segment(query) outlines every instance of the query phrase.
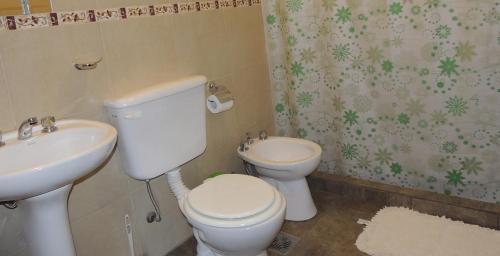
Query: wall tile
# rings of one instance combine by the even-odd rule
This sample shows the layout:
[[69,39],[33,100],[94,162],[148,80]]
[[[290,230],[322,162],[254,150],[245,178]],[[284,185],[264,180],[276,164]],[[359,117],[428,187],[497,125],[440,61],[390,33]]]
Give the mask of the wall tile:
[[102,99],[112,94],[107,84],[105,69],[99,68],[95,70],[83,72],[76,70],[73,66],[76,60],[102,57],[102,49],[99,37],[97,25],[86,24],[67,27],[49,28],[5,33],[0,43],[0,53],[3,57],[6,82],[12,99],[16,122],[20,122],[30,116],[40,116],[52,114],[59,118],[64,118],[83,111],[102,112]]
[[267,67],[266,60],[265,44],[263,20],[261,14],[260,6],[251,6],[253,7],[230,9],[224,12],[224,17],[229,27],[229,33],[230,61],[231,65],[234,69],[238,69],[246,67],[250,65],[255,66],[255,65]]
[[[258,131],[265,129],[272,133],[273,127],[271,126],[272,122],[272,112],[267,111],[271,108],[270,90],[268,84],[268,78],[265,71],[267,67],[263,66],[250,66],[250,67],[237,70],[233,75],[233,80],[237,82],[234,87],[234,94],[237,103],[235,106],[236,112],[238,113],[237,120],[239,127],[244,128],[244,130],[240,130],[240,134],[245,134],[245,132],[250,131],[254,136],[258,136]],[[251,87],[251,91],[247,89]]]
[[343,195],[343,191],[346,189],[346,185],[344,182],[338,181],[329,180],[325,180],[325,190],[339,195]]
[[123,173],[119,154],[114,153],[112,158],[102,167],[96,171],[77,181],[73,187],[69,199],[69,215],[72,220],[76,220],[106,206],[117,198],[127,195],[127,178]]
[[12,256],[15,255],[20,255],[24,252],[23,248],[25,248],[26,244],[20,223],[22,223],[21,216],[18,209],[10,210],[0,205],[0,255]]
[[391,206],[397,206],[410,208],[412,203],[412,198],[408,196],[397,194],[389,193],[388,197],[386,201],[386,205]]
[[485,227],[493,228],[497,228],[497,216],[493,214],[471,209],[453,206],[420,199],[415,199],[415,197],[412,201],[412,209],[420,212],[429,214],[433,215],[444,216],[455,220],[459,220],[463,221],[467,223],[479,225]]
[[124,218],[125,214],[132,214],[131,204],[128,198],[125,196],[111,202],[103,208],[76,221],[71,221],[71,227],[76,249],[79,256],[112,255],[129,255],[128,242],[127,236],[124,225]]
[[[152,4],[162,4],[166,2],[177,2],[179,1],[163,0],[147,0],[149,1],[141,0],[111,0],[101,1],[97,0],[96,3],[96,8],[101,9],[105,8],[120,7],[128,6]],[[90,1],[92,0],[87,0]]]
[[[81,118],[109,122],[101,101],[158,83],[194,74],[203,74],[227,87],[234,93],[236,106],[232,110],[216,115],[207,113],[207,149],[205,153],[182,167],[182,175],[187,186],[192,188],[200,184],[214,170],[229,172],[243,172],[242,163],[235,151],[246,131],[251,131],[255,136],[261,128],[272,132],[271,104],[260,11],[260,7],[249,7],[235,12],[231,9],[99,23],[5,32],[0,41],[0,95],[10,95],[10,100],[0,101],[0,129],[10,129],[28,116],[54,114],[59,118]],[[191,235],[191,229],[182,215],[163,175],[153,182],[153,189],[159,201],[163,215],[162,223],[147,224],[145,218],[152,207],[146,192],[144,182],[133,180],[125,175],[120,160],[119,151],[116,150],[109,162],[99,171],[79,180],[71,192],[69,202],[69,212],[76,248],[79,255],[128,255],[128,246],[123,224],[123,215],[129,213],[132,219],[136,255],[164,255]],[[0,255],[23,255],[25,247],[19,233],[8,233],[9,239],[4,239],[4,230],[21,230],[21,220],[16,218],[16,212],[0,211]],[[115,0],[111,1],[94,1],[97,8],[141,4],[162,3],[166,1]],[[77,59],[104,58],[97,69],[84,72],[76,70],[73,65]],[[68,9],[78,5],[83,7],[76,9],[92,8],[94,0],[86,0],[82,2],[55,0],[54,7],[58,10]]]
[[174,17],[174,24],[172,34],[175,35],[175,52],[184,53],[184,56],[178,56],[180,61],[187,61],[188,66],[198,73],[204,74],[212,80],[226,76],[231,72],[230,53],[229,43],[231,34],[228,31],[228,26],[223,14],[226,11],[209,11],[189,15],[191,14],[182,14]]
[[326,191],[325,183],[326,183],[325,181],[319,178],[312,176],[307,176],[306,179],[308,183],[308,185],[311,191]]
[[6,86],[5,82],[5,78],[2,65],[1,64],[1,54],[0,57],[0,95],[2,95],[2,99],[0,101],[0,130],[6,132],[15,129],[15,125],[12,104],[10,94]]
[[[133,221],[139,239],[144,248],[143,255],[163,255],[170,250],[176,247],[192,235],[192,231],[186,220],[180,211],[177,201],[167,186],[166,176],[161,176],[152,182],[152,190],[160,206],[160,210],[163,218],[161,222],[147,223],[146,218],[147,214],[154,209],[147,193],[145,185],[130,194],[135,213]],[[166,236],[167,233],[171,235]]]
[[77,10],[96,9],[97,5],[96,2],[106,2],[108,1],[87,0],[70,1],[66,0],[51,0],[52,8],[52,12],[69,11]]
[[315,172],[309,178],[312,184],[324,183],[320,185],[325,191],[344,196],[353,201],[361,200],[373,202],[387,206],[398,206],[410,208],[423,213],[440,216],[445,216],[452,219],[491,228],[499,228],[498,224],[499,218],[497,205],[465,199],[461,199],[457,198],[430,192],[406,188],[402,188],[390,185],[347,177]]
[[109,22],[100,24],[103,41],[106,52],[105,57],[109,72],[111,85],[120,95],[125,94],[133,90],[141,88],[182,76],[187,74],[183,72],[173,71],[170,69],[175,65],[177,54],[173,47],[175,35],[171,34],[172,17],[166,16],[160,17],[153,17],[145,19],[134,19],[118,22]]

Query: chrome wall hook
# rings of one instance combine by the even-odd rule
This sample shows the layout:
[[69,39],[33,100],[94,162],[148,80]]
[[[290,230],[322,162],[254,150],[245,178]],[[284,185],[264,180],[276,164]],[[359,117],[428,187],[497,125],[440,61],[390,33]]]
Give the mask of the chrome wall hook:
[[75,63],[75,68],[79,70],[90,70],[95,69],[102,60],[102,58],[99,58],[97,61],[85,63]]

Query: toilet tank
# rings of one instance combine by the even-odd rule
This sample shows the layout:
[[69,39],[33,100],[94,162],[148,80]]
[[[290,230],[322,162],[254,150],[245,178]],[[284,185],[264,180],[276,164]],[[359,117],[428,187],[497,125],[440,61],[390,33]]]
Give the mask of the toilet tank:
[[205,100],[205,84],[207,80],[205,76],[194,76],[183,79],[146,88],[116,99],[109,100],[105,102],[111,122],[118,129],[118,145],[126,173],[135,179],[144,180],[154,178],[182,165],[203,153],[206,147]]

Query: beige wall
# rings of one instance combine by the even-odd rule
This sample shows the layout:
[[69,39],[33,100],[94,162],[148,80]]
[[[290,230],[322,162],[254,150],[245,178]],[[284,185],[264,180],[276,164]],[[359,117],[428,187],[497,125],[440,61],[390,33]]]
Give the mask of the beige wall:
[[[26,117],[53,114],[59,118],[83,118],[108,122],[101,104],[104,99],[116,96],[156,83],[195,74],[203,74],[229,87],[236,99],[235,106],[231,111],[217,115],[207,114],[208,146],[204,154],[184,167],[182,173],[187,185],[192,187],[198,184],[214,170],[242,172],[241,162],[235,154],[235,149],[246,130],[255,134],[261,129],[272,130],[272,113],[260,6],[169,16],[141,18],[101,23],[69,26],[0,33],[0,130],[12,130]],[[164,220],[157,224],[147,224],[145,220],[146,213],[152,209],[146,193],[144,183],[132,180],[123,173],[119,157],[119,152],[115,152],[109,163],[96,173],[77,182],[70,195],[69,204],[70,221],[77,250],[79,256],[128,255],[127,239],[123,225],[123,216],[128,213],[132,216],[137,255],[163,255],[191,235],[190,229],[179,211],[177,204],[163,177],[154,181],[153,188],[159,199]],[[0,256],[26,255],[18,211],[0,207]],[[91,1],[62,0],[54,3],[55,10],[112,7],[154,3],[163,1]],[[76,59],[90,59],[103,56],[103,61],[95,71],[78,71],[72,66]]]

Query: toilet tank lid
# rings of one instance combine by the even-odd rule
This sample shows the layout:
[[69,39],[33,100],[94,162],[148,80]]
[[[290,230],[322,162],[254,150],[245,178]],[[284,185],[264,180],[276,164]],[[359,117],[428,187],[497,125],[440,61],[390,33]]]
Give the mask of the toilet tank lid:
[[141,104],[147,102],[155,100],[187,90],[206,83],[208,79],[204,76],[199,75],[185,78],[169,82],[162,83],[136,91],[121,97],[114,99],[107,100],[104,102],[104,106],[110,108],[119,109]]

